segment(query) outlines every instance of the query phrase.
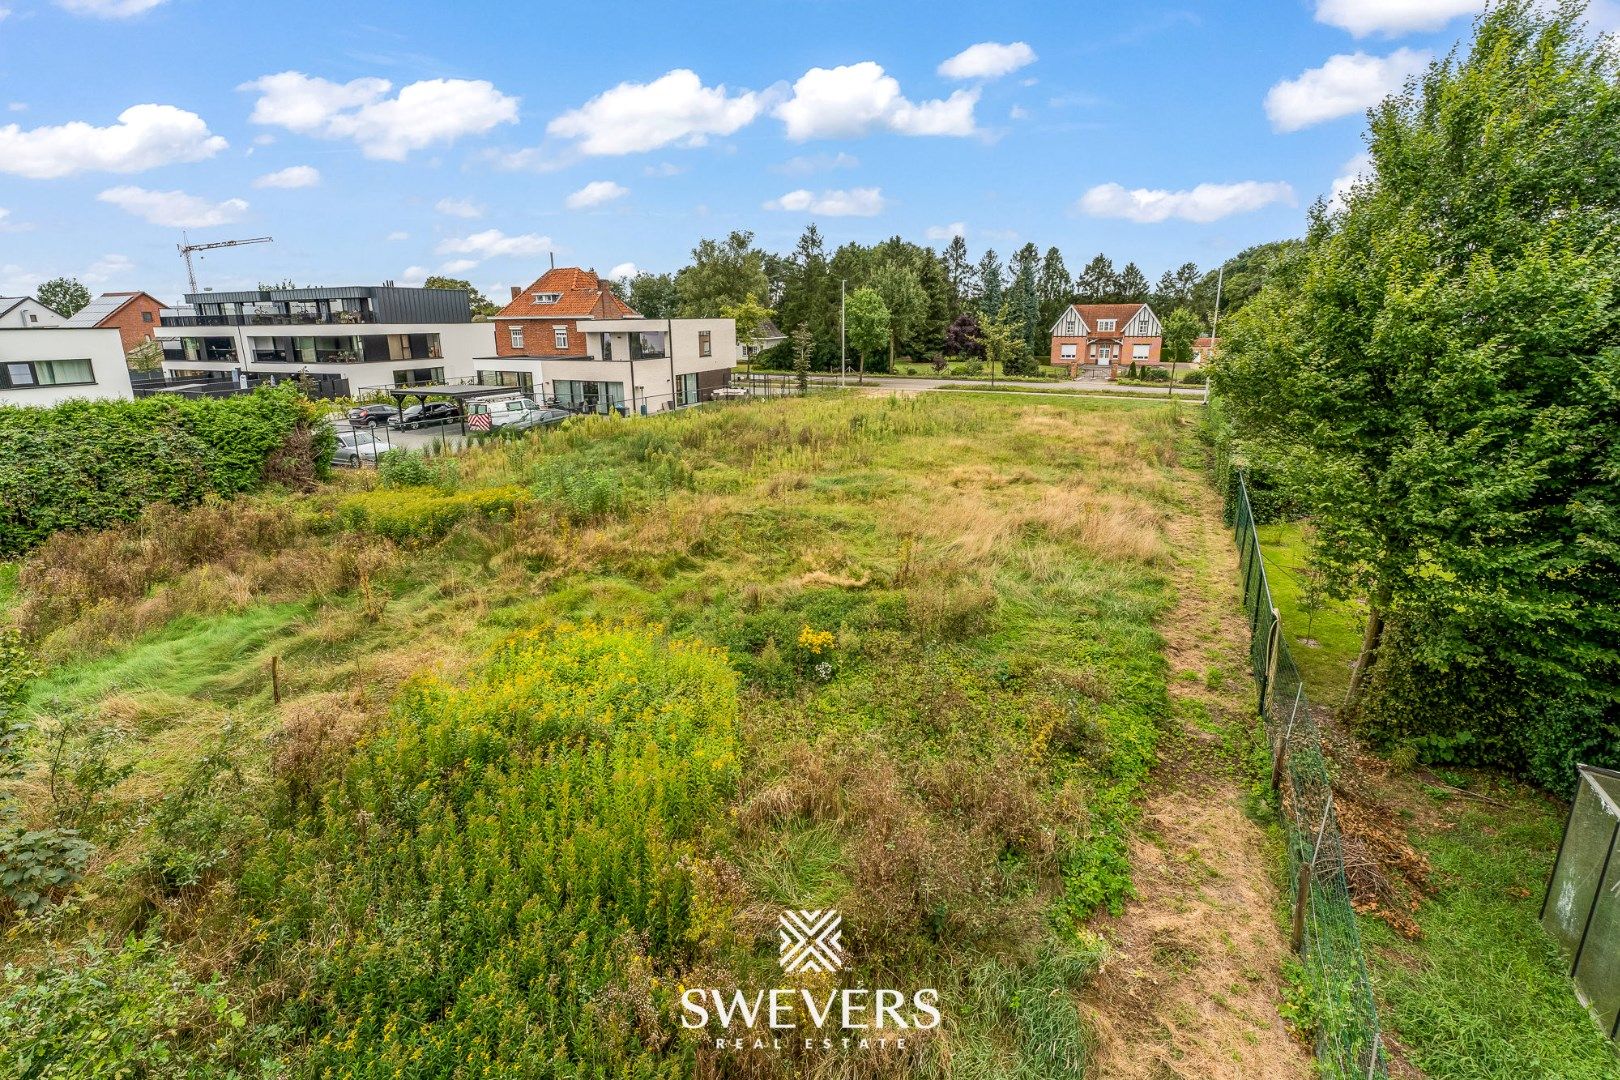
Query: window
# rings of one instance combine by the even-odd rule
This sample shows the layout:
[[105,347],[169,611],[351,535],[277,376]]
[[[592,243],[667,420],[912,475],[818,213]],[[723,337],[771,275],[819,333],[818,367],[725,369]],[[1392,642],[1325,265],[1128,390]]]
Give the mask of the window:
[[712,355],[711,331],[700,331],[698,335],[699,343],[699,355],[702,357],[708,357]]
[[1116,330],[1117,320],[1113,319],[1100,319],[1098,323],[1098,328],[1099,332],[1112,332]]
[[1148,360],[1150,353],[1150,346],[1147,344],[1139,343],[1133,345],[1133,360]]
[[655,359],[667,356],[665,331],[633,333],[629,335],[631,360]]
[[509,330],[510,346],[515,349],[522,349],[524,346],[524,331],[522,325],[510,325]]
[[676,388],[676,407],[682,407],[696,403],[698,399],[697,375],[693,373],[677,375]]
[[32,323],[38,323],[38,317],[36,313],[29,312],[28,315],[29,321]]
[[1075,359],[1077,356],[1077,344],[1070,343],[1061,346],[1061,355],[1063,359]]
[[95,380],[91,359],[86,358],[42,361],[12,362],[0,365],[0,389],[18,389],[39,386],[52,386],[93,384]]
[[566,350],[569,346],[569,338],[568,327],[565,325],[558,325],[553,327],[554,335],[554,345],[557,350]]
[[594,412],[624,411],[624,384],[574,380],[554,380],[552,384],[553,395],[561,407]]
[[152,312],[148,311],[142,311],[142,319],[144,323],[149,323],[153,322],[154,317]]
[[538,292],[533,294],[534,302],[538,304],[554,304],[560,300],[561,293],[555,292]]

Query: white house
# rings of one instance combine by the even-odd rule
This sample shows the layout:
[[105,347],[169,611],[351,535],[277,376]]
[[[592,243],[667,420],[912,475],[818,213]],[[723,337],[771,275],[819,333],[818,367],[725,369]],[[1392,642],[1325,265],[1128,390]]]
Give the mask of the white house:
[[0,329],[23,328],[45,328],[62,326],[67,322],[67,318],[31,297],[0,297]]
[[133,395],[120,334],[117,329],[75,329],[52,327],[25,329],[8,326],[0,329],[0,405],[50,406],[71,398],[133,399]]

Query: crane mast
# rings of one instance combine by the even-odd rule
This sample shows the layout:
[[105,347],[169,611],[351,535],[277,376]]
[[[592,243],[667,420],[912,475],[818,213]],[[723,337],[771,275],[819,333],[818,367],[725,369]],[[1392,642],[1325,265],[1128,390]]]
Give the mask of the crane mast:
[[194,270],[192,257],[193,253],[253,244],[272,242],[273,238],[268,236],[262,237],[213,242],[201,244],[192,244],[183,232],[186,242],[176,246],[185,261],[191,293],[198,293],[198,285]]

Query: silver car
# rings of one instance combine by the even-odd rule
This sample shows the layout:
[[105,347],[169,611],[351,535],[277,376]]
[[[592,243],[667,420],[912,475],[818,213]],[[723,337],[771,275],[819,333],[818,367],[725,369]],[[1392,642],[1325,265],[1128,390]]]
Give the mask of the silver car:
[[350,431],[337,432],[338,444],[332,458],[332,463],[357,467],[363,463],[376,464],[377,459],[386,449],[366,431]]

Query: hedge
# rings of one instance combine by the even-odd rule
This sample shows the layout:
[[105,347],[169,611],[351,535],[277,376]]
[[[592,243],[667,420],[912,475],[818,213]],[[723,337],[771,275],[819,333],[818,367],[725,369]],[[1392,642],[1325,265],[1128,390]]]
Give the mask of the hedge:
[[157,502],[192,504],[209,494],[231,496],[255,490],[269,480],[296,482],[324,476],[329,468],[332,435],[310,402],[290,386],[261,388],[253,394],[191,400],[165,394],[134,401],[72,400],[49,408],[0,406],[0,558],[21,555],[58,530],[103,528],[135,519],[146,505]]

